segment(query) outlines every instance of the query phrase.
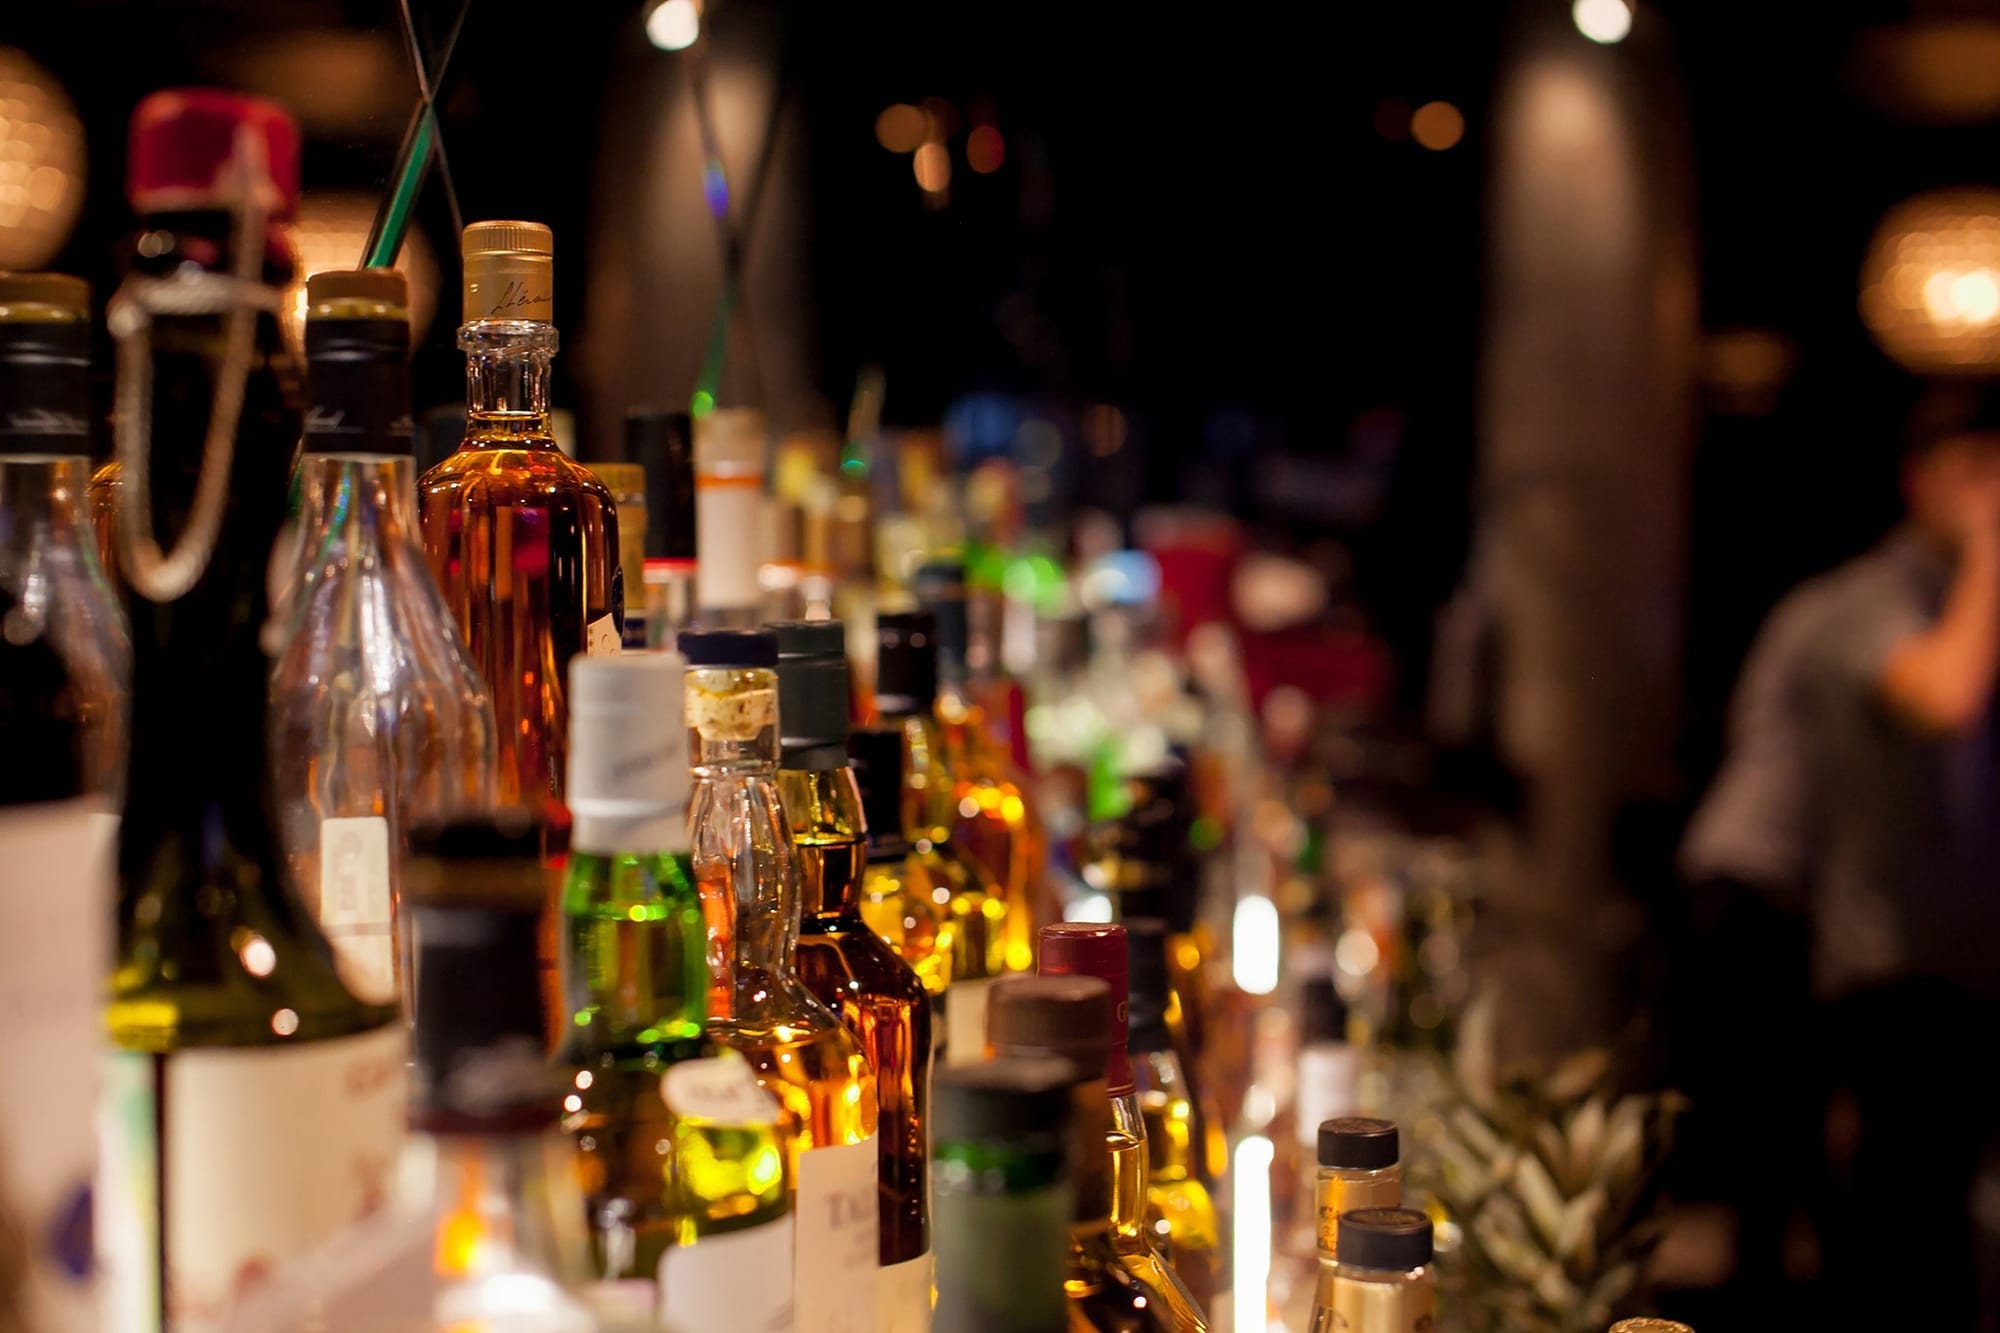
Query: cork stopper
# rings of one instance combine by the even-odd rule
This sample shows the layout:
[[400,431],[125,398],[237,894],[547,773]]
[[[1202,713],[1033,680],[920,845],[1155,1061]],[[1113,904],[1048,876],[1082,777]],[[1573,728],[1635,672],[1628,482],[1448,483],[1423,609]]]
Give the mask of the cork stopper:
[[464,317],[467,322],[489,319],[553,322],[553,232],[546,224],[524,221],[487,221],[468,224],[462,235]]
[[307,281],[308,319],[343,318],[408,318],[408,284],[403,274],[391,268],[364,268],[351,270],[330,270],[312,274]]
[[21,273],[0,271],[0,321],[66,322],[87,320],[89,315],[90,288],[84,280],[70,275],[46,272]]

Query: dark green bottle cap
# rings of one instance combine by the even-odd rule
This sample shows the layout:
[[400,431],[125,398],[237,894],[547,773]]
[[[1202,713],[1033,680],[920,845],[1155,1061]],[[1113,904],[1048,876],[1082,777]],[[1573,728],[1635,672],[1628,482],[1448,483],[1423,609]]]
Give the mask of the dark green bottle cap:
[[781,765],[784,769],[809,771],[844,767],[848,758],[849,706],[849,676],[843,623],[837,620],[782,622],[767,626],[777,639]]

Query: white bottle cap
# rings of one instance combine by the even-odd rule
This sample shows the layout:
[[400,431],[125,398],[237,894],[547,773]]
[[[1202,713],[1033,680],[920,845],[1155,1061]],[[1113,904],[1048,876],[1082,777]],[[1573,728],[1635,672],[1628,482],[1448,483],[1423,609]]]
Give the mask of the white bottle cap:
[[755,611],[761,603],[758,569],[766,557],[761,543],[767,445],[765,415],[756,408],[717,408],[694,420],[693,446],[696,498],[696,610],[704,616],[719,611]]
[[683,851],[689,846],[686,817],[691,785],[686,729],[681,712],[686,662],[679,654],[650,652],[572,658],[569,677],[570,733],[567,798],[574,821],[572,845],[578,850],[602,854]]

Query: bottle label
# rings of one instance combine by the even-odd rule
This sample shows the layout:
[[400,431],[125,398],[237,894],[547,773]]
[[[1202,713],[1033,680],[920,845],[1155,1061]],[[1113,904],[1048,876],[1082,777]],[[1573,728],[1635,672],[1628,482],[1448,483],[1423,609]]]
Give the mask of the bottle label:
[[98,1234],[109,1292],[106,1326],[127,1333],[157,1330],[163,1246],[167,1316],[172,1333],[201,1333],[222,1327],[234,1306],[290,1260],[385,1205],[392,1191],[404,1132],[406,1031],[400,1023],[357,1035],[284,1047],[193,1048],[163,1055],[115,1050],[105,1058]]
[[595,619],[587,627],[586,654],[590,656],[601,656],[614,654],[620,651],[621,639],[615,616],[608,614]]
[[799,1156],[796,1214],[799,1233],[794,1266],[794,1304],[799,1333],[874,1333],[877,1328],[879,1201],[879,1157],[874,1135],[858,1143],[810,1149]]
[[1331,1278],[1333,1329],[1381,1330],[1385,1333],[1431,1333],[1435,1325],[1435,1303],[1432,1283],[1427,1276],[1411,1280],[1384,1282],[1359,1281],[1336,1274]]
[[319,922],[334,951],[341,978],[358,998],[371,1003],[391,1003],[396,997],[395,959],[390,878],[390,840],[387,820],[381,816],[328,818],[320,824],[320,889]]
[[699,545],[695,574],[697,611],[756,608],[761,600],[756,539],[760,529],[763,494],[762,477],[752,475],[727,477],[703,475],[696,478],[696,529]]
[[994,978],[953,979],[948,988],[949,1003],[946,1010],[945,1024],[947,1028],[946,1061],[948,1067],[961,1067],[983,1063],[985,1059],[987,998]]
[[665,1326],[682,1333],[729,1330],[733,1333],[791,1333],[794,1328],[793,1292],[786,1283],[773,1277],[790,1271],[793,1263],[794,1221],[790,1214],[780,1220],[741,1230],[700,1237],[691,1244],[667,1248],[658,1266],[661,1317]]
[[1295,1098],[1295,1118],[1298,1140],[1302,1146],[1316,1149],[1318,1128],[1324,1120],[1353,1115],[1356,1107],[1356,1089],[1359,1072],[1359,1054],[1354,1048],[1344,1043],[1306,1046],[1298,1054],[1298,1080]]
[[741,1053],[730,1051],[717,1056],[683,1061],[672,1065],[660,1079],[660,1094],[663,1104],[678,1115],[719,1125],[777,1125],[780,1104],[758,1084],[754,1073]]
[[110,962],[111,874],[101,836],[103,819],[86,800],[0,808],[0,1068],[9,1072],[0,1079],[0,1248],[6,1294],[0,1300],[25,1329],[78,1333],[99,1327],[93,1284],[91,1184],[97,1156],[93,1117],[97,1084],[95,1059],[102,1032],[101,992]]
[[932,1326],[933,1294],[935,1282],[935,1255],[927,1252],[918,1258],[884,1266],[879,1271],[878,1296],[878,1328],[881,1333],[930,1333]]

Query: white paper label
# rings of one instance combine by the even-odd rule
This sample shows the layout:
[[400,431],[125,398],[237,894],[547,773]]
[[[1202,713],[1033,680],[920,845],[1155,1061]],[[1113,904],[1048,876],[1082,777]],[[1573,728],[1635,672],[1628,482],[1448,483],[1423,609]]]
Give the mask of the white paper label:
[[810,1149],[799,1157],[796,1203],[798,1234],[794,1272],[794,1302],[798,1333],[874,1333],[877,1327],[879,1200],[879,1164],[876,1140],[871,1136],[859,1143]]
[[100,1240],[111,1297],[108,1327],[127,1333],[158,1329],[155,1295],[162,1233],[171,1270],[166,1276],[172,1333],[199,1333],[219,1327],[236,1304],[286,1262],[381,1207],[392,1193],[403,1135],[406,1033],[399,1023],[369,1033],[291,1046],[187,1049],[164,1057],[120,1050],[106,1057],[105,1146],[100,1181]]
[[953,980],[949,986],[945,1018],[947,1030],[946,1063],[948,1067],[961,1067],[985,1063],[987,997],[994,978]]
[[1356,1087],[1359,1071],[1359,1054],[1353,1047],[1343,1044],[1305,1046],[1298,1055],[1298,1082],[1295,1097],[1295,1117],[1299,1143],[1310,1148],[1316,1147],[1318,1128],[1322,1121],[1354,1114],[1356,1106]]
[[[80,1333],[100,1327],[93,1286],[91,1186],[97,1158],[93,1116],[98,1086],[96,1055],[102,1037],[102,988],[110,966],[111,862],[104,856],[102,816],[82,800],[0,809],[0,1071],[0,1212],[0,1258],[10,1289],[0,1301],[19,1317],[19,1327],[44,1333]],[[12,756],[8,762],[34,762],[30,756]]]
[[320,924],[334,951],[341,978],[360,1000],[387,1004],[396,998],[395,958],[390,877],[390,843],[387,819],[377,816],[324,819],[320,826]]
[[778,1276],[792,1270],[794,1243],[794,1218],[787,1218],[744,1230],[702,1237],[689,1245],[671,1247],[663,1253],[658,1270],[661,1320],[677,1333],[791,1333],[794,1328],[793,1292]]
[[604,656],[618,653],[621,648],[621,636],[614,616],[607,614],[590,623],[587,629],[586,654],[590,656]]
[[932,1325],[933,1299],[935,1283],[935,1255],[927,1252],[918,1258],[879,1268],[878,1327],[881,1333],[930,1333]]
[[671,1066],[661,1078],[660,1093],[663,1104],[679,1115],[720,1125],[773,1125],[778,1122],[780,1107],[774,1096],[762,1089],[744,1056],[731,1050],[715,1057],[682,1061]]
[[761,482],[746,478],[697,478],[696,491],[698,558],[695,573],[697,611],[756,608],[762,597],[757,575],[763,554],[759,549],[763,492]]

